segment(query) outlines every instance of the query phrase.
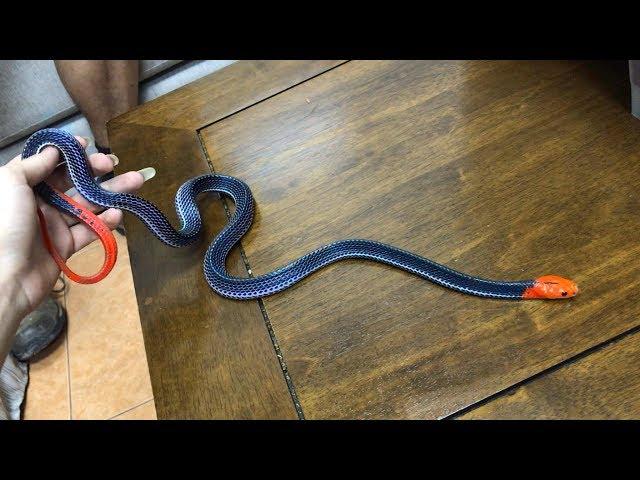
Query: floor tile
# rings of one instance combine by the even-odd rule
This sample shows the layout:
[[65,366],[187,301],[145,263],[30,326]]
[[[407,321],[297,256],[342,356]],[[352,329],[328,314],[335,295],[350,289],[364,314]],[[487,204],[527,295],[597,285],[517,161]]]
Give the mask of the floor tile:
[[23,407],[24,411],[23,416],[24,420],[61,420],[70,418],[70,395],[68,379],[68,366],[66,332],[63,333],[57,340],[29,364],[29,380],[25,402]]
[[155,406],[153,399],[143,404],[119,415],[113,418],[115,420],[156,420],[157,418]]
[[[152,398],[152,393],[126,242],[124,237],[115,232],[119,250],[116,266],[106,279],[95,285],[70,284],[66,302],[69,321],[68,334],[72,413],[73,419],[102,419],[111,418]],[[96,270],[102,262],[103,252],[100,242],[94,243],[70,259],[69,264],[72,270],[85,274]]]

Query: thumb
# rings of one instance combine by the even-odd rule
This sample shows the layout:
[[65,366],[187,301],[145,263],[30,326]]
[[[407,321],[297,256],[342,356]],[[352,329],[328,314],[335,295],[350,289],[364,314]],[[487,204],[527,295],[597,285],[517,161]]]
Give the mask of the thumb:
[[37,154],[17,162],[16,166],[21,168],[26,180],[30,187],[31,187],[43,181],[52,173],[59,161],[60,156],[58,150],[53,147],[47,147]]

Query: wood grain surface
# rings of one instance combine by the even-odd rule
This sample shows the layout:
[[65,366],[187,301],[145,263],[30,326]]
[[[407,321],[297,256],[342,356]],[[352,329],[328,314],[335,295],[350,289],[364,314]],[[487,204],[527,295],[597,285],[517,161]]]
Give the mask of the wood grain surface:
[[[225,225],[226,217],[222,203],[217,196],[210,196],[199,202],[205,228],[201,242],[193,247],[173,249],[161,243],[134,217],[126,215],[125,223],[135,286],[156,404],[158,418],[297,418],[296,410],[258,303],[232,301],[213,295],[202,275],[202,261],[208,242]],[[194,93],[193,85],[148,104],[109,123],[110,144],[120,159],[119,172],[153,165],[157,171],[156,177],[145,184],[140,193],[163,210],[174,224],[178,225],[173,204],[176,189],[188,178],[211,171],[201,148],[196,129],[186,120],[171,122],[171,126],[161,126],[153,119],[167,120],[165,112],[178,110],[180,106],[191,105],[186,114],[190,120],[199,115],[211,121],[268,96],[276,89],[286,89],[307,75],[312,76],[332,67],[336,62],[248,64],[232,65],[203,84],[217,95],[213,101],[208,101],[209,89],[200,94]],[[228,269],[238,275],[247,275],[244,264],[237,250],[229,258]],[[238,75],[236,82],[228,82],[225,70],[231,70],[231,79]],[[255,73],[244,82],[241,77],[248,71]],[[190,104],[190,95],[199,100]]]
[[350,261],[331,266],[284,293],[266,299],[264,303],[306,418],[442,418],[637,325],[640,307],[627,299],[639,287],[639,266],[632,261],[640,251],[640,234],[637,228],[640,124],[628,114],[616,91],[625,83],[600,65],[566,62],[382,62],[350,62],[200,131],[216,171],[239,177],[250,185],[256,197],[257,217],[243,244],[251,269],[257,274],[267,272],[321,245],[341,238],[360,237],[391,243],[475,275],[506,279],[527,279],[551,272],[576,279],[583,291],[579,298],[563,302],[514,302],[480,299],[450,292],[383,265]]
[[165,95],[153,102],[141,105],[112,121],[112,126],[128,123],[187,129],[195,131],[234,113],[279,93],[341,64],[344,61],[242,61],[225,68],[216,73],[198,80]]
[[577,360],[538,377],[524,385],[511,389],[492,400],[457,417],[461,419],[638,419],[640,414],[640,333],[636,332],[602,347]]
[[[637,228],[640,124],[627,111],[628,79],[605,63],[581,62],[447,61],[354,61],[350,62],[241,62],[125,115],[110,124],[112,142],[124,168],[156,165],[159,175],[141,192],[169,213],[177,185],[208,168],[245,180],[255,194],[257,211],[253,227],[241,243],[249,267],[256,274],[265,273],[325,243],[344,238],[368,238],[390,243],[475,275],[504,279],[526,279],[553,272],[575,279],[582,289],[577,299],[555,302],[513,302],[481,299],[454,293],[389,267],[350,260],[327,268],[287,291],[258,303],[224,301],[208,291],[200,266],[205,245],[225,222],[221,203],[203,200],[207,230],[199,247],[180,251],[164,248],[133,218],[126,221],[132,264],[159,418],[411,418],[445,418],[489,397],[640,325],[640,306],[628,300],[639,287],[640,232]],[[237,248],[228,263],[234,273],[247,275]]]

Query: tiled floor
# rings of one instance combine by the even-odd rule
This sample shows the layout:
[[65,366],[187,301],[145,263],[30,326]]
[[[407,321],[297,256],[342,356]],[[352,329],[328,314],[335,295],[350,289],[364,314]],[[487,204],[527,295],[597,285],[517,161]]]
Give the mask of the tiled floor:
[[[68,326],[63,336],[47,350],[46,355],[30,364],[30,378],[24,409],[24,419],[155,419],[156,416],[126,242],[124,237],[115,232],[119,248],[117,264],[111,274],[103,281],[94,285],[82,285],[69,282],[63,300],[67,308]],[[70,259],[69,266],[80,274],[97,270],[103,259],[102,245],[97,241]]]

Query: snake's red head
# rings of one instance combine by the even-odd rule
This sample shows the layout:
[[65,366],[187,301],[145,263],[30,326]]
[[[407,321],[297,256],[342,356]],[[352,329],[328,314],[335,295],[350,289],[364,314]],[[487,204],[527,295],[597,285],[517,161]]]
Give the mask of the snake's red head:
[[579,291],[579,289],[576,283],[568,279],[553,275],[545,275],[536,279],[533,286],[526,289],[523,295],[523,298],[528,299],[562,299],[574,297]]

